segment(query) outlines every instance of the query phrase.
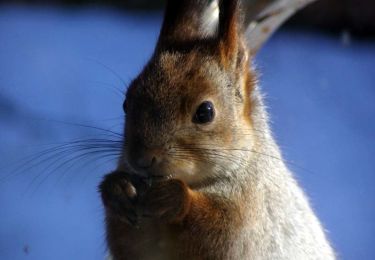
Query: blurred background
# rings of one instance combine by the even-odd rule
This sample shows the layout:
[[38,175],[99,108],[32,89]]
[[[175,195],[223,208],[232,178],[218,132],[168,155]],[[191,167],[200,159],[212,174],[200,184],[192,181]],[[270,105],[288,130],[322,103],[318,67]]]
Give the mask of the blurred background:
[[[103,259],[106,253],[104,238],[103,213],[96,187],[104,174],[115,167],[117,153],[113,148],[116,141],[120,141],[123,125],[122,101],[127,84],[140,70],[152,53],[162,19],[163,1],[148,0],[96,1],[8,1],[0,2],[0,255],[0,259]],[[375,259],[375,159],[375,2],[371,0],[321,0],[296,15],[271,38],[255,59],[271,117],[274,132],[289,166],[307,193],[340,259]]]

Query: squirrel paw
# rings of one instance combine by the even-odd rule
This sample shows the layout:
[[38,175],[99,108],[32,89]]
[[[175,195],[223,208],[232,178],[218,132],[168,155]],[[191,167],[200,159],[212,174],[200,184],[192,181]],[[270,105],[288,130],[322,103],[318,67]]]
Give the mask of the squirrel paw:
[[138,221],[139,221],[137,212],[136,207],[138,197],[135,180],[131,180],[131,176],[130,176],[125,173],[116,171],[105,176],[104,179],[99,186],[99,189],[103,203],[110,216],[116,217],[123,221],[134,226],[138,225]]
[[186,184],[183,181],[174,179],[153,182],[150,188],[146,192],[140,201],[140,205],[142,209],[144,217],[156,217],[169,223],[176,223],[183,220],[187,214],[190,208],[191,200],[188,188]]

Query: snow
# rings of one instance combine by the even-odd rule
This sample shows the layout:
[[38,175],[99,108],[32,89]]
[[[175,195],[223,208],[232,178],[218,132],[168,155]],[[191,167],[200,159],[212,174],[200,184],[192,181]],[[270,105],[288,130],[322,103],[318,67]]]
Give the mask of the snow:
[[[43,161],[46,155],[33,159],[40,162],[37,166],[27,161],[28,156],[35,155],[54,144],[72,140],[101,137],[105,132],[86,127],[75,126],[69,122],[109,129],[121,134],[123,119],[122,105],[123,97],[119,90],[124,91],[127,84],[140,70],[152,53],[161,22],[161,13],[121,13],[111,10],[4,7],[0,9],[0,171],[0,259],[103,259],[106,251],[104,239],[103,212],[96,188],[102,176],[114,167],[114,162],[104,158],[93,165],[86,158],[70,167],[61,163],[75,155],[68,149],[59,154],[60,162]],[[340,38],[311,32],[283,30],[274,36],[257,57],[256,62],[272,119],[274,132],[291,168],[311,199],[312,204],[325,227],[339,256],[344,259],[374,259],[375,209],[375,161],[375,87],[375,42],[359,41],[352,36],[349,44],[343,44]]]

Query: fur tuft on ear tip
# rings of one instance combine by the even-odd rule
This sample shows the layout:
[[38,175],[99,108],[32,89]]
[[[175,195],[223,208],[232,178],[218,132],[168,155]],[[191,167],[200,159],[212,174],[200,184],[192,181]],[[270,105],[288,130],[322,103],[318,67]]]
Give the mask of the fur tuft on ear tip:
[[237,54],[241,39],[240,35],[241,31],[241,22],[240,8],[240,4],[238,0],[219,0],[219,18],[218,39],[220,46],[220,50],[224,59],[229,60],[227,59],[235,58],[236,54]]
[[223,40],[228,40],[231,36],[231,34],[237,34],[238,26],[239,24],[237,20],[239,19],[238,17],[239,1],[237,0],[219,0],[219,33],[218,37]]
[[[181,42],[192,41],[206,38],[214,30],[212,29],[215,22],[215,17],[210,17],[209,15],[212,7],[210,1],[204,0],[168,0],[165,10],[164,18],[157,46],[159,48],[169,44],[172,44]],[[203,27],[207,25],[205,19],[208,19],[209,30]]]

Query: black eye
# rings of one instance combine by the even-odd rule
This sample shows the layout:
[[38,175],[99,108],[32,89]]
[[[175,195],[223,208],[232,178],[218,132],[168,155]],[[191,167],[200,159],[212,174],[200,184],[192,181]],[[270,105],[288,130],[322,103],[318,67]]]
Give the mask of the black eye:
[[127,101],[126,99],[123,103],[123,110],[126,114],[127,112],[128,106]]
[[215,114],[214,107],[211,101],[206,101],[199,105],[199,106],[194,117],[194,122],[196,123],[203,124],[208,123],[213,121]]

